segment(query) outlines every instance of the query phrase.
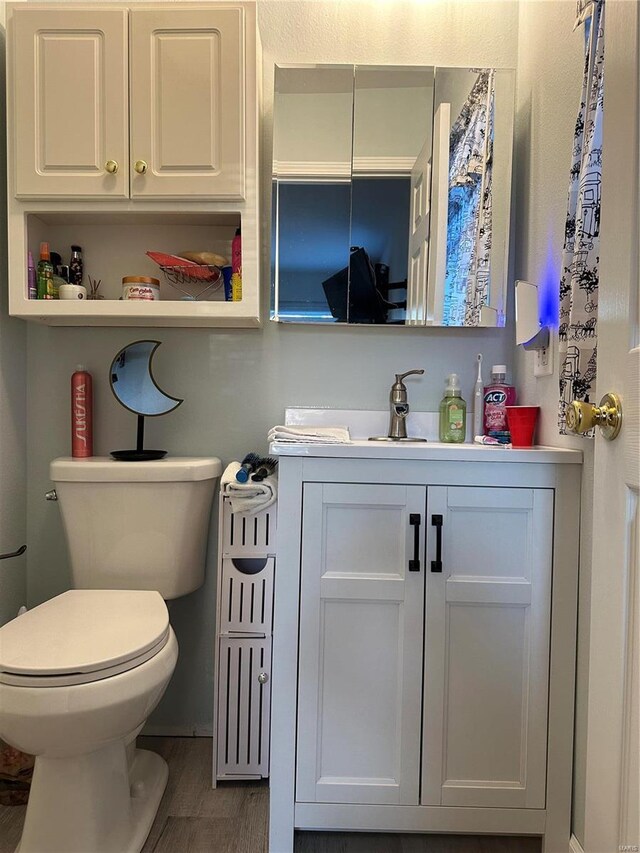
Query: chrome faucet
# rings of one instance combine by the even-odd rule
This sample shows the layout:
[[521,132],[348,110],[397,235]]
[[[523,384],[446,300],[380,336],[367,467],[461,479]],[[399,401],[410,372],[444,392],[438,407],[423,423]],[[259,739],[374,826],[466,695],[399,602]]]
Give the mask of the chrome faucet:
[[392,385],[389,398],[390,402],[390,420],[388,436],[373,437],[369,440],[392,441],[427,441],[423,438],[408,437],[406,430],[406,419],[410,410],[408,402],[407,389],[403,381],[407,376],[424,374],[424,369],[414,369],[395,376],[395,383]]

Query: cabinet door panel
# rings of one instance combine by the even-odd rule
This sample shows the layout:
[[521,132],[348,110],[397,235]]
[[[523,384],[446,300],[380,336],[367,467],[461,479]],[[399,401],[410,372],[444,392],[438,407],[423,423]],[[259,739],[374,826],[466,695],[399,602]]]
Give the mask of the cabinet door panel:
[[[13,92],[15,135],[13,141],[16,167],[15,190],[18,197],[43,196],[71,197],[84,196],[126,197],[128,193],[128,119],[127,11],[122,9],[88,11],[18,9],[13,10]],[[118,163],[117,173],[111,174],[104,169],[108,159]]]
[[244,12],[241,8],[213,10],[180,10],[174,7],[166,11],[138,10],[131,11],[131,163],[142,160],[148,164],[146,174],[140,174],[132,170],[131,197],[192,197],[238,199],[244,198]]
[[427,805],[544,808],[545,802],[546,768],[546,722],[553,514],[553,493],[549,490],[497,488],[436,487],[428,490],[428,562],[436,556],[436,528],[431,526],[432,515],[442,515],[442,573],[427,572],[423,759],[423,803]]
[[419,553],[423,554],[425,488],[418,487],[331,484],[312,483],[304,486],[298,718],[297,801],[418,805],[424,570],[408,572],[408,562],[414,555],[414,529],[409,523],[409,513],[420,514]]

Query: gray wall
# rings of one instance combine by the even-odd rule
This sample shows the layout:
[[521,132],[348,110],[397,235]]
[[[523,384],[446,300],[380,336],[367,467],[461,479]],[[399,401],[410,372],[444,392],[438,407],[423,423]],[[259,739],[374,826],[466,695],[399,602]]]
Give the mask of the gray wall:
[[[26,330],[22,321],[10,319],[7,315],[7,238],[6,205],[2,204],[0,216],[0,553],[11,552],[26,541],[26,386]],[[0,561],[0,625],[14,617],[19,607],[26,602],[26,555],[18,558]],[[5,141],[4,62],[5,46],[3,9],[0,10],[0,198],[6,198],[6,146]]]
[[[570,160],[575,122],[581,89],[584,48],[583,28],[572,32],[575,16],[575,3],[571,0],[524,0],[520,4],[520,26],[516,138],[517,209],[516,224],[516,277],[549,286],[557,294],[564,233]],[[557,428],[558,394],[558,341],[554,335],[554,372],[551,377],[533,377],[533,354],[518,348],[516,365],[521,403],[541,406],[541,421],[538,440],[546,445],[576,447],[584,452],[582,492],[577,691],[576,705],[573,832],[582,842],[584,829],[586,733],[591,542],[593,479],[593,441],[581,438],[559,436]]]
[[[149,444],[165,447],[175,454],[217,454],[226,462],[251,449],[264,450],[267,427],[282,420],[285,405],[309,405],[385,409],[393,372],[418,367],[427,369],[423,380],[411,384],[411,402],[415,409],[436,410],[448,372],[460,373],[467,396],[473,388],[476,353],[483,352],[487,366],[497,362],[514,363],[513,330],[419,330],[280,327],[267,322],[261,331],[153,330],[163,344],[157,355],[157,375],[168,391],[186,399],[176,412],[148,423]],[[270,168],[274,62],[342,62],[516,66],[518,13],[516,2],[359,3],[258,0],[264,56],[263,137],[263,211],[269,211]],[[96,453],[132,444],[135,420],[113,401],[107,385],[107,369],[116,350],[150,330],[48,328],[28,324],[28,477],[29,603],[33,605],[68,588],[67,555],[56,505],[44,502],[50,459],[69,451],[69,378],[79,360],[95,375]],[[171,618],[182,649],[176,674],[152,721],[156,730],[207,733],[211,724],[216,540],[212,525],[207,583],[201,590],[171,605]],[[263,277],[264,311],[267,317],[269,222],[265,214],[263,236]]]

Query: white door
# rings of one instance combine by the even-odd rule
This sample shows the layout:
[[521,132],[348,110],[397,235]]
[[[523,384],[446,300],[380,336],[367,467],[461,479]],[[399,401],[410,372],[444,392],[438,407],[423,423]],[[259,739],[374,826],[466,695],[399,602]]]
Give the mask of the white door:
[[243,8],[202,9],[132,10],[131,18],[131,197],[244,199],[245,158],[244,141],[244,12]]
[[425,487],[412,486],[309,483],[304,485],[300,633],[296,801],[316,802],[418,805],[424,585],[424,537]]
[[128,14],[126,9],[39,9],[15,8],[12,13],[11,65],[14,162],[16,166],[14,191],[18,197],[126,197],[128,193]]
[[638,211],[639,205],[638,154],[639,84],[637,70],[639,51],[639,11],[636,3],[613,2],[606,5],[606,88],[604,118],[601,244],[600,267],[597,398],[609,391],[622,395],[623,414],[622,431],[617,439],[609,443],[596,431],[590,628],[585,828],[584,847],[586,853],[637,849],[640,844],[639,644],[640,624],[639,530],[640,462],[640,343],[638,241]]
[[428,492],[427,533],[425,665],[422,804],[429,805],[510,808],[545,808],[547,714],[553,515],[553,490],[508,488],[430,487]]
[[429,217],[431,184],[431,144],[425,143],[412,167],[410,183],[411,187],[408,262],[408,284],[406,325],[424,325],[426,313],[430,221]]

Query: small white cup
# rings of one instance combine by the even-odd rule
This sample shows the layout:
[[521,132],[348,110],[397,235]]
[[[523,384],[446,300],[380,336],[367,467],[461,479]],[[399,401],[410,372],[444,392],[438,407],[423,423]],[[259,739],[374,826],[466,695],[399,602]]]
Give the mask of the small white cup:
[[69,284],[61,284],[59,287],[59,299],[64,300],[77,300],[86,299],[87,292],[85,287],[81,285]]

